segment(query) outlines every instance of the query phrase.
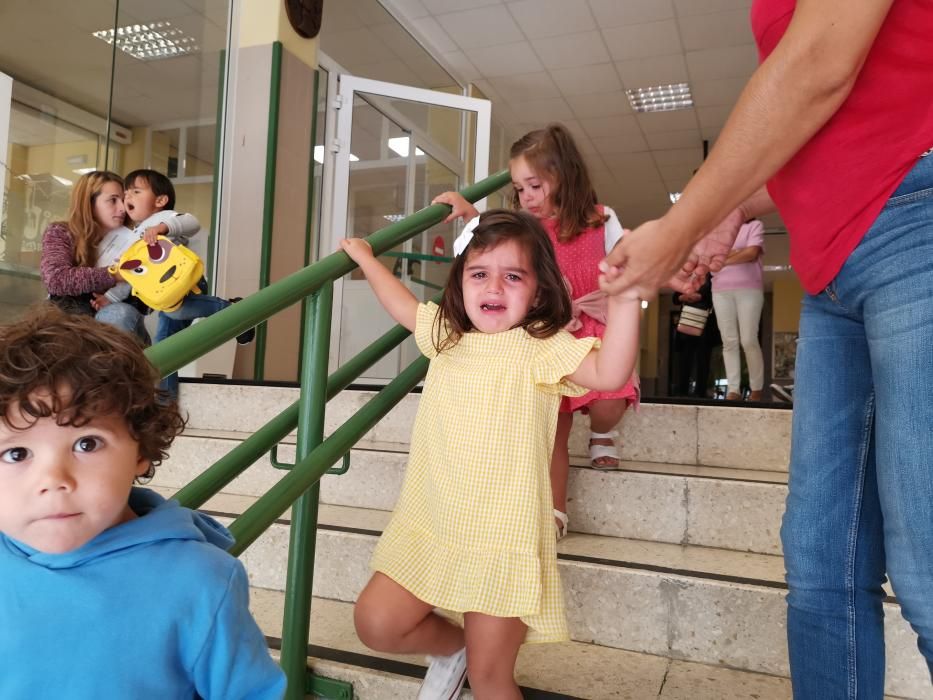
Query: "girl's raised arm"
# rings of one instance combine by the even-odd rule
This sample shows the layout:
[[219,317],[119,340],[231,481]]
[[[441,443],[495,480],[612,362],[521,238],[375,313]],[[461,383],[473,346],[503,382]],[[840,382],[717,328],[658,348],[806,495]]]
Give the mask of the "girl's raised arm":
[[466,221],[479,216],[479,211],[458,192],[448,191],[437,196],[432,200],[431,204],[443,203],[452,207],[452,211],[444,221],[444,223],[449,223],[461,217]]
[[639,349],[640,301],[633,295],[617,295],[608,297],[608,313],[607,324],[600,348],[589,353],[569,378],[572,382],[596,391],[616,391],[628,381],[634,370]]
[[408,288],[374,257],[371,246],[362,238],[348,238],[342,240],[340,244],[343,251],[360,267],[381,304],[397,322],[413,332],[415,329],[418,301]]

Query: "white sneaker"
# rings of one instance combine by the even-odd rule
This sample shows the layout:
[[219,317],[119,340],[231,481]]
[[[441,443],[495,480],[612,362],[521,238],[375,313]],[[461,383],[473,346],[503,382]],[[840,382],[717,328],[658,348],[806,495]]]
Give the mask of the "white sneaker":
[[459,697],[466,679],[467,672],[466,649],[464,648],[451,655],[439,657],[428,656],[429,665],[418,695],[418,700],[453,700]]

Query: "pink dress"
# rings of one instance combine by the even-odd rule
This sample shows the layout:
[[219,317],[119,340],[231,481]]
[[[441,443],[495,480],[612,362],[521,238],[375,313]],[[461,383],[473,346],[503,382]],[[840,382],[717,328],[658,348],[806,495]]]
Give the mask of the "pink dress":
[[[570,283],[574,299],[598,290],[598,264],[605,256],[605,226],[587,229],[568,242],[560,242],[557,237],[558,227],[558,218],[540,220],[554,245],[558,265],[562,273]],[[633,373],[632,377],[620,390],[612,392],[592,391],[580,397],[564,397],[559,410],[566,413],[581,410],[586,413],[588,404],[596,400],[625,399],[629,406],[638,404],[640,394],[637,374]],[[581,313],[579,317],[582,326],[571,333],[577,338],[590,337],[602,337],[606,326],[585,313]]]

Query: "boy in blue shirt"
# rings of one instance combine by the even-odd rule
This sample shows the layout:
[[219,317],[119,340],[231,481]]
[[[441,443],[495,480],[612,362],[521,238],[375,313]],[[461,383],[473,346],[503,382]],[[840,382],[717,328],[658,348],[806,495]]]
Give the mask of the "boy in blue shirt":
[[49,309],[0,330],[0,698],[182,698],[271,700],[281,698],[285,684],[283,674],[270,657],[263,635],[248,611],[248,581],[242,564],[224,551],[233,540],[218,522],[132,484],[141,477],[150,477],[184,424],[174,403],[160,402],[157,374],[132,336],[88,318]]

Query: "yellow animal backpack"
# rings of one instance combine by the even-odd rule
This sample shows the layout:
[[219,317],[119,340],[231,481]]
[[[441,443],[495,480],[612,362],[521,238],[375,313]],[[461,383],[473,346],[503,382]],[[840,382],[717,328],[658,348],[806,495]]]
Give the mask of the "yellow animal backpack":
[[198,282],[203,275],[204,268],[201,259],[187,247],[173,243],[167,238],[159,236],[153,245],[148,245],[140,238],[124,252],[116,264],[110,267],[111,272],[120,271],[123,278],[132,287],[132,294],[152,309],[163,311],[175,311],[189,293],[199,294]]

